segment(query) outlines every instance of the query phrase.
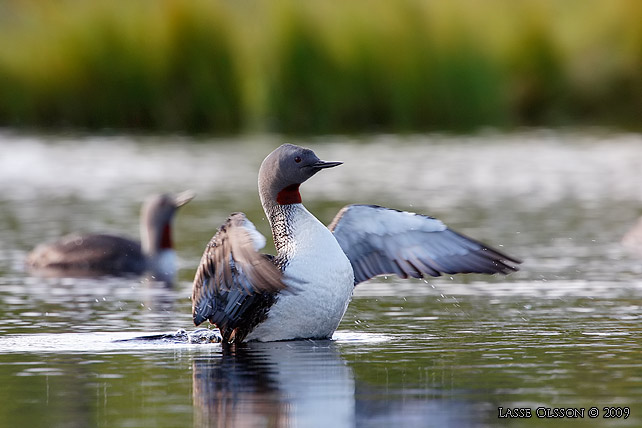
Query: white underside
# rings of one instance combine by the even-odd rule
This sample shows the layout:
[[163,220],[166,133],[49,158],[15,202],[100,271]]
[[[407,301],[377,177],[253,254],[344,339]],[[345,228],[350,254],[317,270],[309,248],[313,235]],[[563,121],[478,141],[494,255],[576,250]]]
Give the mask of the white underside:
[[154,279],[161,281],[166,281],[171,280],[175,277],[177,269],[177,259],[176,252],[172,249],[165,249],[160,251],[158,255],[151,257],[148,261],[148,267],[147,269]]
[[311,338],[330,338],[337,328],[346,310],[351,298],[354,286],[354,276],[349,260],[330,231],[301,205],[295,205],[296,212],[292,220],[293,242],[285,251],[289,254],[289,263],[285,270],[284,281],[289,287],[289,291],[282,292],[270,310],[267,319],[248,335],[246,340],[272,341]]

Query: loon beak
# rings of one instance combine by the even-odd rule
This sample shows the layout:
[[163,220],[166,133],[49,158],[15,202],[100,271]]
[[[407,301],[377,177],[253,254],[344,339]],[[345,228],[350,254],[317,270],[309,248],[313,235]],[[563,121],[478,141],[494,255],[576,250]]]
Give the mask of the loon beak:
[[186,204],[192,200],[196,195],[194,191],[190,190],[187,190],[182,192],[175,195],[174,196],[174,203],[177,208],[182,206]]
[[324,161],[320,160],[310,166],[314,168],[315,169],[324,169],[338,166],[342,164],[344,162],[332,161]]

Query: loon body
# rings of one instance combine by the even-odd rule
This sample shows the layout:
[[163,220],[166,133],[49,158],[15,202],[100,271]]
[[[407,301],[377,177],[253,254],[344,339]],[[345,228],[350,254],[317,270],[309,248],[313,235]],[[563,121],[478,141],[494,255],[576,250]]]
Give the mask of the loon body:
[[141,241],[109,234],[74,234],[63,237],[56,241],[39,245],[27,256],[27,268],[34,273],[46,276],[60,276],[86,277],[140,275],[147,272],[159,280],[171,280],[176,272],[176,258],[172,240],[172,222],[177,209],[190,201],[194,196],[193,192],[187,191],[176,195],[166,194],[152,196],[144,204],[141,210],[140,228],[141,232]]
[[330,338],[338,326],[351,299],[354,286],[378,275],[395,274],[403,278],[456,273],[509,273],[516,270],[519,260],[449,229],[440,221],[431,217],[370,205],[348,205],[340,211],[327,228],[303,206],[299,190],[300,185],[321,170],[337,166],[342,163],[321,161],[311,150],[285,143],[268,155],[262,163],[259,173],[259,192],[263,208],[270,223],[277,252],[276,257],[257,252],[265,246],[265,239],[243,213],[232,213],[207,245],[195,276],[192,298],[192,313],[196,326],[207,320],[219,328],[224,343],[247,341],[268,341]]

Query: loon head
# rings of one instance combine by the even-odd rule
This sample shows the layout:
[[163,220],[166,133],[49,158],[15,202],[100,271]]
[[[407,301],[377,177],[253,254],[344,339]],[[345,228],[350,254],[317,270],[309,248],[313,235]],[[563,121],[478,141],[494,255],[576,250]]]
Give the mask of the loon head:
[[141,243],[143,252],[147,255],[155,255],[165,249],[169,249],[173,248],[171,230],[172,222],[175,214],[178,208],[188,203],[196,195],[191,191],[187,191],[176,194],[166,194],[154,195],[147,199],[143,205],[141,212]]
[[334,167],[342,164],[342,162],[329,162],[320,160],[312,150],[291,144],[283,144],[268,155],[261,164],[258,181],[261,201],[265,209],[275,205],[284,205],[301,203],[301,198],[298,186],[323,169]]

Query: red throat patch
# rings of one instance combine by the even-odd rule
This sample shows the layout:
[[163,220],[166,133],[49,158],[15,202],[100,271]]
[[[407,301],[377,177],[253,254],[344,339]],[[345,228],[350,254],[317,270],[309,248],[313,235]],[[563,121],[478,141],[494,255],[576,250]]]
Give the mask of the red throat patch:
[[171,228],[169,224],[166,224],[163,229],[160,245],[161,250],[162,249],[171,249],[173,248],[172,244],[171,235]]
[[295,184],[287,187],[280,191],[277,195],[276,199],[278,204],[283,205],[294,204],[302,202],[301,196],[299,192],[299,184]]

